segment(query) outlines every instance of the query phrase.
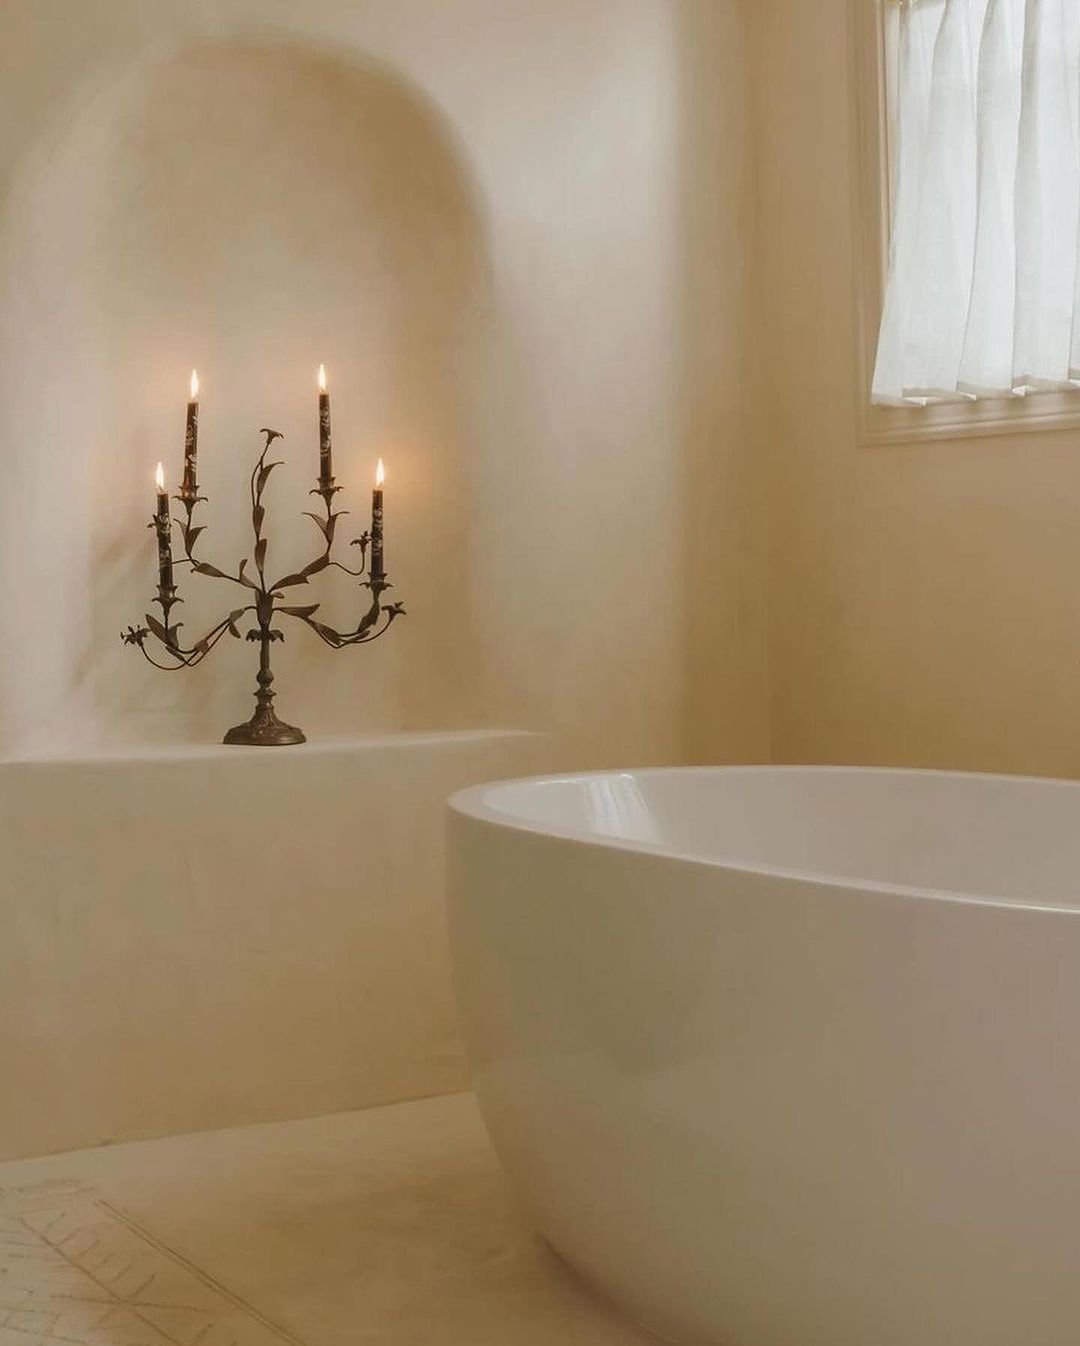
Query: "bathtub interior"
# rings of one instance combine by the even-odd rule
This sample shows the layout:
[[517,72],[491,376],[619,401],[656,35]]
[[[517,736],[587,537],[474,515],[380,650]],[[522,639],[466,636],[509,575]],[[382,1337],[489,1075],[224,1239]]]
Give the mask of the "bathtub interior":
[[816,879],[919,890],[971,898],[1080,908],[1076,877],[1080,870],[1080,786],[1068,782],[947,773],[846,768],[774,768],[766,767],[609,773],[501,784],[468,792],[459,806],[495,822],[584,839],[614,841],[739,868],[793,873]]

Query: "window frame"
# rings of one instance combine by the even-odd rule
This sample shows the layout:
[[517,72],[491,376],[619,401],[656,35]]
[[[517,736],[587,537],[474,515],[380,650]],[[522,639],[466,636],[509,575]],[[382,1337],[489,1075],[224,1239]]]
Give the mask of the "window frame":
[[857,313],[857,358],[858,442],[864,446],[1080,428],[1080,393],[1060,392],[1033,394],[1025,398],[1005,398],[937,403],[922,407],[898,407],[875,405],[870,398],[884,298],[891,221],[889,109],[888,105],[886,8],[899,0],[849,0],[854,77],[853,166]]

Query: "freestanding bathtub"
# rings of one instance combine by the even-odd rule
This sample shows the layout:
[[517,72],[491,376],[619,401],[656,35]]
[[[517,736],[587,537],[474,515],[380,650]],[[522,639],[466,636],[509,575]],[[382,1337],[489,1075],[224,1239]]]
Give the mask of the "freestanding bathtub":
[[553,1247],[643,1324],[674,1341],[724,1346],[1076,1346],[1080,1341],[1080,784],[1010,778],[854,769],[739,768],[607,774],[490,785],[451,800],[451,939],[476,1091],[496,1148]]

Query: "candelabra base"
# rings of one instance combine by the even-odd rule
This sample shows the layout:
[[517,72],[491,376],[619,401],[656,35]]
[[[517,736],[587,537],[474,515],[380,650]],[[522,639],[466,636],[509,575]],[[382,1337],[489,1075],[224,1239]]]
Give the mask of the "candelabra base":
[[305,743],[307,738],[301,730],[280,721],[269,707],[260,707],[250,721],[229,730],[222,741],[228,745],[257,746],[288,746]]

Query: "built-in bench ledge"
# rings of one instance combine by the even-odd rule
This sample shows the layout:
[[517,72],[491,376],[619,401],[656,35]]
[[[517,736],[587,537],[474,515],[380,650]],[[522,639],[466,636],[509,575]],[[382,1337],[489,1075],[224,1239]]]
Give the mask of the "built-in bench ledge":
[[0,763],[0,1024],[0,1072],[6,1104],[0,1116],[0,1159],[127,1139],[338,1111],[459,1089],[465,1081],[448,971],[443,919],[444,807],[447,796],[465,785],[549,769],[545,737],[506,729],[378,734],[274,749],[203,746],[126,747],[90,755]]
[[548,736],[531,731],[508,728],[464,728],[447,730],[383,731],[341,736],[312,736],[307,743],[281,748],[255,748],[213,743],[118,743],[73,749],[60,747],[25,755],[0,756],[0,776],[11,766],[39,763],[53,765],[61,763],[70,765],[124,762],[160,762],[249,759],[258,755],[265,765],[270,759],[282,762],[308,757],[433,750],[439,752],[462,750],[481,745],[543,755]]

